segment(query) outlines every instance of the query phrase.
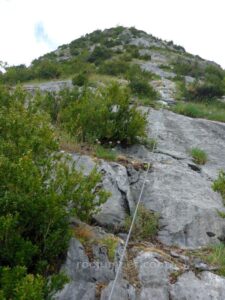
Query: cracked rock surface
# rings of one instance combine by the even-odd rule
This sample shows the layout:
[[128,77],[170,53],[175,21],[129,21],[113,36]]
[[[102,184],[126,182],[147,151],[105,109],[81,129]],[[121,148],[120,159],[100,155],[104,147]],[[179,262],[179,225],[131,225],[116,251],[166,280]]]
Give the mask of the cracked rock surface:
[[[221,300],[225,299],[225,279],[213,273],[216,267],[209,266],[200,260],[190,259],[182,251],[189,251],[181,249],[199,249],[200,247],[218,243],[220,237],[224,235],[225,229],[225,220],[218,215],[218,211],[225,212],[224,206],[221,196],[212,190],[212,182],[216,179],[219,169],[225,169],[225,124],[199,119],[193,119],[164,110],[142,109],[148,113],[149,128],[148,136],[157,140],[157,150],[153,153],[142,145],[137,145],[127,148],[118,148],[118,151],[126,157],[143,162],[149,162],[152,166],[147,176],[142,202],[146,209],[158,212],[160,216],[160,224],[157,240],[160,244],[158,252],[152,249],[156,246],[148,244],[144,246],[137,244],[137,248],[130,258],[130,263],[134,263],[135,269],[131,268],[128,278],[123,271],[117,283],[113,299],[121,300],[126,299],[144,300],[151,299],[155,300],[206,299]],[[120,256],[122,247],[114,260],[114,264],[110,265],[107,253],[101,253],[101,247],[95,245],[93,249],[94,258],[90,260],[83,245],[77,239],[72,239],[64,267],[71,280],[57,296],[58,300],[75,299],[108,299],[117,267],[116,262]],[[103,176],[102,185],[111,192],[111,196],[106,203],[102,205],[101,210],[94,218],[98,225],[114,233],[122,226],[126,217],[133,211],[141,190],[145,174],[143,169],[135,169],[132,165],[98,160],[97,167]],[[73,158],[77,163],[77,167],[82,169],[86,175],[95,167],[96,161],[89,156],[73,154]],[[192,147],[202,148],[208,154],[208,160],[205,165],[201,166],[194,163],[189,153]],[[89,268],[83,269],[76,268],[77,263],[81,263],[87,264]],[[91,265],[94,261],[103,262],[97,270]],[[166,255],[163,254],[163,247],[170,249]],[[117,236],[123,236],[120,231]]]

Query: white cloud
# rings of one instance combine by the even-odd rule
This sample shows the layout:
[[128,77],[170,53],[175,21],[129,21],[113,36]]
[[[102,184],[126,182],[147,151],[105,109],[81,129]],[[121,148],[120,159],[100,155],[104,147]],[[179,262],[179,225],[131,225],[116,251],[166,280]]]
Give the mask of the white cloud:
[[[224,0],[182,0],[134,0],[116,0],[112,1],[100,0],[62,0],[0,0],[0,35],[1,39],[0,56],[0,60],[6,61],[10,64],[29,63],[33,59],[38,57],[51,50],[55,46],[67,43],[80,36],[96,29],[102,29],[111,27],[119,24],[125,26],[134,26],[163,39],[172,40],[177,44],[184,46],[188,51],[194,54],[198,54],[204,58],[217,61],[225,67],[225,45],[223,37],[223,32],[225,25],[225,19],[223,15],[225,10],[225,5]],[[43,38],[38,40],[35,36],[35,29],[38,23],[44,25]]]

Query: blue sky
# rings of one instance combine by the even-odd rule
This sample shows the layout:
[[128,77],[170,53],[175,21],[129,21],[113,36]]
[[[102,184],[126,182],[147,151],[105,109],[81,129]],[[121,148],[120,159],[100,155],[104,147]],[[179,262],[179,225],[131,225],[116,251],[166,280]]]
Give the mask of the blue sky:
[[34,29],[34,33],[36,40],[38,43],[42,42],[46,44],[49,48],[49,49],[53,49],[57,47],[57,44],[51,40],[46,31],[42,22],[39,22],[35,24]]
[[1,39],[0,54],[0,61],[7,61],[10,65],[24,63],[28,64],[34,59],[54,49],[58,46],[69,42],[80,36],[98,29],[103,29],[118,25],[129,26],[134,26],[139,29],[144,30],[160,38],[167,40],[172,40],[177,44],[184,46],[186,50],[193,54],[197,54],[204,58],[218,62],[225,68],[225,44],[224,37],[225,19],[224,15],[225,9],[225,0],[219,0],[135,0],[81,0],[0,0],[0,35]]

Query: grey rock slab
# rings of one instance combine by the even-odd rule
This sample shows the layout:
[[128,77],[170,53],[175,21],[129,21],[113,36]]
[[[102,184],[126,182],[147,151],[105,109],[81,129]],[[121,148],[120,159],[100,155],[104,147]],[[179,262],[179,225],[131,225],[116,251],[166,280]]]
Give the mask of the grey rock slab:
[[158,288],[154,288],[148,287],[150,288],[142,288],[140,293],[140,297],[139,295],[138,300],[170,300],[169,295],[169,293],[168,288],[164,287]]
[[160,101],[166,102],[168,104],[175,104],[176,102],[174,98],[176,91],[176,86],[174,82],[165,78],[160,79],[162,80],[156,80],[151,82],[151,84],[154,88],[159,93],[160,97]]
[[54,299],[57,300],[94,300],[96,299],[95,294],[96,296],[96,289],[95,284],[89,282],[83,281],[75,281],[77,282],[72,281],[64,286],[64,288],[54,296]]
[[97,222],[101,225],[105,226],[109,226],[113,228],[118,228],[123,225],[128,213],[134,209],[134,202],[130,190],[128,177],[127,172],[125,167],[121,165],[115,163],[109,164],[103,161],[102,161],[99,168],[104,175],[103,180],[103,187],[112,194],[107,201],[101,207],[101,211],[94,217]]
[[177,282],[173,285],[171,285],[170,294],[170,299],[173,300],[225,300],[225,279],[219,276],[209,272],[202,272],[197,278],[193,272],[188,272],[183,274],[179,277]]
[[195,119],[177,114],[166,110],[151,110],[148,116],[149,122],[149,136],[157,138],[158,145],[157,149],[161,151],[172,151],[181,156],[186,156],[186,158],[191,158],[189,152],[191,148],[196,147],[203,149],[208,154],[208,160],[206,164],[202,166],[202,172],[204,173],[213,180],[216,178],[220,169],[225,169],[225,151],[222,150],[225,149],[225,124],[218,122],[201,119]]
[[[224,211],[224,207],[220,195],[212,191],[211,183],[198,173],[186,166],[184,162],[177,161],[176,159],[171,158],[167,161],[161,162],[155,162],[153,168],[148,176],[148,182],[143,193],[143,202],[146,208],[152,210],[159,212],[161,217],[160,222],[160,230],[158,236],[161,242],[170,245],[175,245],[186,248],[193,248],[206,245],[210,243],[219,243],[218,237],[222,235],[225,224],[225,220],[218,216],[218,211]],[[213,232],[215,236],[209,236],[206,232]],[[135,186],[132,186],[134,193],[135,191]],[[140,187],[137,186],[138,192]]]
[[[135,300],[136,298],[136,292],[133,286],[126,281],[125,280],[121,280],[116,283],[115,288],[112,295],[112,300]],[[113,281],[111,281],[107,287],[102,290],[101,297],[100,299],[103,300],[108,300],[113,285]]]
[[157,75],[158,75],[163,78],[172,78],[176,77],[176,75],[175,73],[162,70],[158,65],[159,64],[149,61],[145,62],[140,64],[141,68],[145,71],[151,72]]
[[81,155],[74,153],[72,155],[73,162],[74,160],[76,167],[77,170],[82,171],[85,176],[87,176],[92,172],[95,167],[97,167],[96,162],[90,157],[86,155]]
[[107,254],[100,246],[96,246],[92,249],[95,256],[94,261],[90,262],[85,252],[83,245],[76,239],[72,238],[70,242],[69,249],[68,249],[66,261],[62,268],[63,271],[68,275],[71,280],[76,281],[97,282],[95,281],[107,282],[113,279],[115,275],[115,268],[114,264],[109,262]]
[[[127,149],[120,149],[125,153],[141,160],[153,163],[153,167],[148,175],[142,198],[142,202],[148,210],[157,211],[160,215],[160,228],[158,236],[161,242],[170,245],[176,245],[185,248],[196,248],[209,244],[218,243],[220,237],[224,236],[225,220],[218,216],[218,211],[225,211],[222,199],[220,195],[212,190],[212,182],[217,176],[219,169],[225,169],[225,131],[225,124],[201,119],[194,119],[180,115],[174,113],[166,110],[150,110],[148,114],[149,128],[148,136],[157,140],[157,146],[156,153],[149,152],[145,147],[136,145]],[[198,166],[193,163],[189,152],[192,147],[198,147],[204,150],[208,156],[208,160],[206,164],[202,166]],[[139,180],[131,185],[131,190],[134,200],[138,199],[143,182],[144,172],[139,173]]]
[[37,90],[39,90],[42,92],[58,92],[63,89],[67,88],[71,89],[73,87],[72,82],[71,80],[63,80],[59,81],[51,81],[39,83],[29,84],[24,84],[23,86],[27,91],[34,92]]
[[136,257],[134,261],[137,269],[140,282],[142,286],[139,299],[144,300],[150,299],[155,300],[160,299],[165,300],[169,300],[169,275],[173,272],[178,270],[178,268],[170,263],[163,260],[162,256],[156,253],[152,252],[144,252]]
[[125,219],[128,213],[134,210],[135,205],[130,189],[128,176],[127,171],[125,167],[117,163],[109,163],[103,160],[101,160],[96,166],[96,162],[88,156],[84,155],[73,154],[72,157],[76,164],[76,167],[80,170],[86,175],[90,174],[94,167],[96,167],[98,171],[102,173],[102,185],[105,190],[111,193],[111,195],[106,202],[102,204],[100,212],[95,215],[94,218],[98,223],[103,226],[107,226],[111,228],[118,228],[123,225]]
[[162,262],[162,255],[161,257],[158,253],[150,252],[145,252],[141,253],[136,257],[134,261],[138,272],[139,279],[143,287],[159,288],[160,287],[167,287],[169,278],[169,274],[173,272],[178,270],[178,268],[170,263],[165,261]]

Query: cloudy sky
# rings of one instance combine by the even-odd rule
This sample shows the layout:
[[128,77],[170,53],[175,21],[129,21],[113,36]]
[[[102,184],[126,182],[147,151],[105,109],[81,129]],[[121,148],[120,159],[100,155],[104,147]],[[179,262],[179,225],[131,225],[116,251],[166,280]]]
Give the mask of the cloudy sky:
[[98,29],[103,29],[118,25],[129,26],[134,26],[138,29],[143,30],[165,40],[172,40],[177,44],[184,46],[186,50],[207,59],[216,61],[225,68],[225,41],[224,37],[225,21],[225,0],[0,0],[0,61],[8,62],[11,65],[24,63],[28,64],[34,59],[45,53],[55,49],[60,45],[67,43],[80,36]]

